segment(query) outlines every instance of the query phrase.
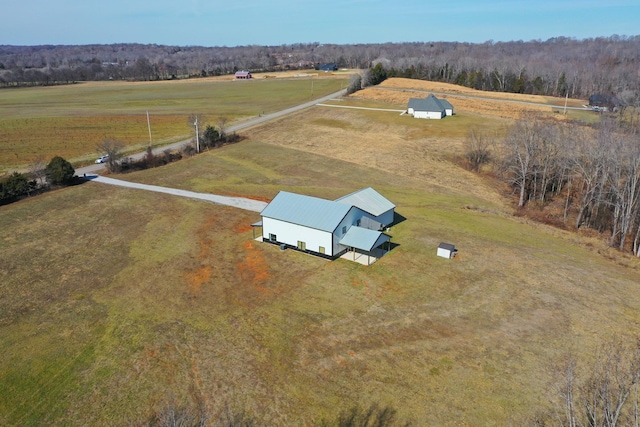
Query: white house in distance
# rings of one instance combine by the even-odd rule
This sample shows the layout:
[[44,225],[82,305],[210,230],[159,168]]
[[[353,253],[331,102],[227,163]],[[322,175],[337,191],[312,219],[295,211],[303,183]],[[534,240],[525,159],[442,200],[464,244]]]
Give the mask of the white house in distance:
[[262,241],[277,244],[332,259],[338,258],[349,250],[360,252],[378,258],[384,253],[384,244],[390,242],[390,236],[381,231],[393,222],[395,205],[373,189],[369,187],[340,198],[334,201],[282,191],[261,211]]
[[432,93],[426,98],[410,98],[408,105],[407,113],[415,118],[434,119],[441,119],[447,116],[452,116],[454,112],[452,104],[446,100],[436,98]]

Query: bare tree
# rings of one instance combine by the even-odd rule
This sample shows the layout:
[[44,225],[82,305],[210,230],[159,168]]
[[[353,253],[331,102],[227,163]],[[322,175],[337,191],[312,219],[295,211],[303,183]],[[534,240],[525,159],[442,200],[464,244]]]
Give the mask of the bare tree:
[[124,143],[118,140],[107,138],[97,145],[97,150],[107,156],[106,163],[107,167],[110,172],[116,172],[118,167],[118,162],[122,155],[122,151],[124,147]]
[[575,223],[575,228],[580,228],[591,216],[592,212],[596,211],[603,189],[606,178],[606,172],[608,165],[608,148],[605,142],[600,138],[592,138],[586,135],[585,138],[575,147],[576,151],[573,156],[572,163],[572,169],[579,179],[581,184],[579,191],[581,195],[578,212]]
[[356,73],[351,76],[350,79],[346,92],[347,95],[357,92],[357,91],[362,89],[362,78],[360,74]]
[[638,382],[640,378],[640,343],[637,339],[630,342],[616,339],[602,344],[597,350],[592,362],[580,369],[575,354],[567,354],[560,365],[554,367],[552,372],[553,380],[551,397],[554,406],[551,418],[555,420],[554,425],[572,427],[586,426],[593,427],[614,427],[618,425],[631,426],[639,426],[638,401]]
[[518,207],[523,207],[526,202],[527,190],[530,184],[530,180],[533,175],[534,163],[539,147],[538,133],[540,126],[538,122],[525,120],[517,122],[515,126],[511,128],[503,142],[504,162],[505,160],[504,170],[508,175],[510,181],[516,188],[519,194]]
[[226,130],[229,119],[224,116],[222,116],[217,119],[216,124],[217,126],[220,139],[224,140],[226,136]]
[[29,171],[31,176],[39,183],[40,187],[43,187],[46,183],[46,169],[47,163],[43,157],[37,157],[29,166]]
[[465,141],[466,148],[465,155],[469,168],[474,171],[478,172],[482,166],[490,161],[491,157],[490,149],[491,141],[489,137],[481,130],[475,127],[472,127]]

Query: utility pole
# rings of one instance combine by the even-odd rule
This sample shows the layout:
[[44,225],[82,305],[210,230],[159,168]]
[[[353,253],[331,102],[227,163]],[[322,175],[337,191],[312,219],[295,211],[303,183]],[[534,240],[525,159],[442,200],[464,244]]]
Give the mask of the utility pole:
[[198,121],[198,117],[196,114],[195,122],[194,122],[196,133],[196,152],[199,153],[200,151],[199,144],[199,140]]
[[150,112],[146,111],[148,125],[149,137],[149,147],[153,146],[152,145],[152,137],[150,124],[149,113]]
[[564,115],[566,115],[567,109],[568,95],[568,91],[567,89],[565,100],[564,111]]

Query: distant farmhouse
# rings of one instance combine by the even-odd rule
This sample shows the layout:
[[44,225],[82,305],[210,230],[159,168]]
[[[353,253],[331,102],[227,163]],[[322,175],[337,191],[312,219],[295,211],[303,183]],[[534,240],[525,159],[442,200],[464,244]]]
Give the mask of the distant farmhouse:
[[328,72],[338,71],[338,67],[336,63],[322,63],[324,64],[319,64],[318,69],[318,70]]
[[431,93],[427,98],[412,98],[409,100],[407,113],[415,118],[432,119],[441,119],[447,116],[452,116],[454,113],[453,105],[444,99],[438,99]]
[[385,252],[385,243],[388,251],[391,237],[381,231],[394,221],[395,205],[373,189],[369,187],[340,198],[334,201],[282,191],[267,205],[261,213],[262,221],[253,225],[262,227],[262,241],[278,244],[283,248],[292,248],[326,258],[335,259],[350,251],[362,253],[369,257],[380,258]]
[[235,78],[238,79],[251,79],[252,77],[251,73],[248,71],[237,71],[235,74]]
[[593,94],[589,98],[589,106],[595,111],[616,111],[620,104],[618,98],[612,95]]

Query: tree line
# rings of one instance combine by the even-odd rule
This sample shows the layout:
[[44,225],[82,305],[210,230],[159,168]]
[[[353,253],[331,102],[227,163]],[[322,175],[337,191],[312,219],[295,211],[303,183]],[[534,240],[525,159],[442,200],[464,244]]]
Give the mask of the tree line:
[[31,195],[44,191],[52,186],[62,186],[71,185],[76,182],[75,170],[69,162],[60,156],[55,156],[48,164],[42,160],[38,160],[31,165],[29,173],[14,172],[0,182],[0,205],[10,203]]
[[470,169],[480,171],[484,165],[492,163],[497,174],[513,188],[519,209],[544,210],[551,219],[546,220],[554,224],[576,229],[589,228],[608,235],[610,246],[629,251],[640,258],[640,135],[634,127],[614,116],[602,115],[599,123],[593,126],[577,123],[563,123],[531,117],[519,121],[509,128],[503,138],[496,138],[474,129],[469,134],[465,154],[466,162]]
[[363,44],[336,44],[302,43],[276,46],[190,47],[133,44],[69,46],[0,46],[0,87],[68,83],[77,81],[118,79],[151,80],[231,74],[244,68],[254,72],[313,68],[322,63],[331,62],[341,68],[368,69],[380,64],[391,78],[396,76],[452,83],[483,90],[586,98],[595,93],[614,94],[624,99],[636,96],[640,81],[638,66],[640,62],[640,36],[614,36],[584,39],[560,37],[545,40],[475,43],[433,42]]

